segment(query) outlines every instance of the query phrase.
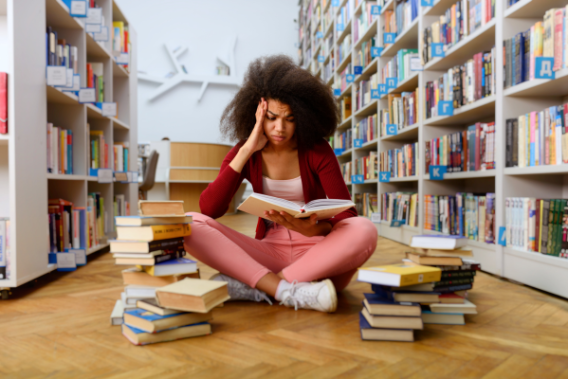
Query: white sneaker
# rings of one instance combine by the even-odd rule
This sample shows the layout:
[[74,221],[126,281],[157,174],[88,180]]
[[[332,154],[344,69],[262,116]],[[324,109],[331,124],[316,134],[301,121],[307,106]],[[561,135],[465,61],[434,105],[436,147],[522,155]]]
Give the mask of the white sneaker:
[[296,311],[298,308],[315,310],[323,312],[334,312],[337,307],[337,297],[334,285],[329,278],[321,282],[311,283],[305,282],[299,283],[294,281],[288,290],[283,291],[281,304],[283,304],[289,307],[294,307]]
[[235,279],[226,275],[219,273],[210,278],[209,280],[224,281],[228,283],[228,290],[230,298],[230,301],[242,300],[246,300],[258,302],[266,301],[272,306],[272,302],[266,293],[250,286]]

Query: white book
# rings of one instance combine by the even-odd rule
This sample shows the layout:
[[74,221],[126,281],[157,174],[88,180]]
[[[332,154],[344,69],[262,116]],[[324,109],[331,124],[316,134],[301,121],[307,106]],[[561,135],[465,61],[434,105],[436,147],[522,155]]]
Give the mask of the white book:
[[120,299],[116,301],[115,305],[110,317],[110,321],[111,325],[121,325],[123,322],[124,307],[121,300]]
[[126,297],[129,299],[132,298],[155,298],[155,292],[158,287],[148,286],[131,285],[127,285],[125,288]]
[[283,211],[286,212],[295,218],[309,218],[313,213],[317,214],[319,220],[330,218],[356,205],[351,200],[335,199],[322,199],[314,200],[302,206],[290,201],[258,193],[253,193],[237,208],[239,210],[264,218],[264,212],[272,209],[279,212]]
[[79,232],[80,234],[80,228],[79,211],[77,210],[73,210],[73,242],[72,244],[74,249],[79,249],[80,247],[80,237]]
[[464,304],[456,304],[440,303],[430,304],[430,310],[434,313],[449,313],[472,314],[477,314],[476,305],[464,298]]
[[124,309],[129,309],[136,308],[136,305],[137,299],[134,299],[129,303],[128,299],[125,292],[122,292],[121,295],[121,301]]

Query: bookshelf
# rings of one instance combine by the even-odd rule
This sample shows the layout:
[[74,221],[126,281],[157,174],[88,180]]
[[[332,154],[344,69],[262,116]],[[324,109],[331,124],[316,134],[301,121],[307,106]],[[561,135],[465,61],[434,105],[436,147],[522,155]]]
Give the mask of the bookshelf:
[[[90,130],[101,130],[109,144],[109,163],[114,161],[112,145],[116,142],[127,142],[132,149],[128,159],[130,171],[135,171],[137,163],[137,80],[135,74],[137,70],[136,55],[132,54],[129,71],[116,63],[111,51],[111,40],[99,43],[86,33],[84,22],[69,15],[69,10],[62,0],[7,0],[0,3],[0,57],[0,70],[9,73],[9,131],[7,135],[0,135],[0,217],[9,217],[11,225],[9,229],[11,273],[8,279],[0,280],[0,289],[16,287],[56,269],[56,265],[48,263],[49,242],[48,199],[61,198],[70,201],[77,207],[87,207],[88,193],[99,192],[104,200],[107,226],[103,238],[95,245],[87,249],[87,255],[108,247],[106,240],[113,237],[112,227],[114,195],[123,195],[130,204],[131,215],[137,213],[138,184],[117,182],[99,183],[97,178],[89,175]],[[46,29],[49,25],[58,32],[58,36],[77,48],[78,71],[81,76],[81,87],[86,87],[86,62],[99,62],[103,64],[105,101],[116,102],[118,106],[118,117],[106,117],[95,105],[79,103],[77,96],[46,84]],[[73,174],[47,173],[46,158],[47,151],[46,130],[47,121],[73,131]],[[129,26],[131,46],[136,49],[136,33],[114,0],[97,0],[107,26],[111,29],[113,21],[122,21]]]
[[[418,119],[416,123],[399,130],[397,135],[382,135],[358,148],[354,148],[338,156],[339,163],[353,162],[371,150],[378,153],[410,143],[419,143],[419,159],[416,175],[409,177],[393,178],[387,183],[366,180],[363,184],[346,183],[352,194],[373,192],[379,195],[390,192],[406,191],[419,193],[418,226],[392,227],[385,221],[375,223],[380,236],[408,244],[412,235],[439,233],[425,228],[424,211],[424,195],[454,195],[458,192],[495,192],[495,223],[497,234],[500,226],[505,226],[505,197],[567,198],[568,189],[568,165],[505,168],[505,121],[527,112],[540,111],[546,107],[563,104],[568,101],[568,68],[558,70],[554,80],[535,79],[504,89],[503,57],[500,53],[504,41],[529,28],[537,21],[542,21],[547,10],[568,5],[568,0],[521,0],[509,7],[508,0],[495,0],[495,17],[446,50],[444,57],[431,59],[418,71],[399,83],[389,93],[418,90]],[[310,53],[320,42],[314,31],[318,29],[318,18],[309,13],[320,5],[322,19],[329,10],[332,20],[329,29],[324,33],[334,33],[334,43],[330,50],[330,56],[337,51],[339,38],[352,38],[350,51],[345,52],[346,59],[335,66],[331,76],[326,82],[334,88],[340,88],[342,70],[350,64],[355,67],[357,51],[363,43],[375,37],[377,46],[383,46],[383,31],[385,27],[385,12],[397,6],[396,1],[376,1],[382,8],[381,13],[360,36],[356,41],[353,32],[355,19],[362,10],[362,1],[344,0],[335,8],[330,0],[299,0],[300,35],[298,54],[299,64],[319,77],[318,55]],[[453,115],[425,118],[424,91],[427,82],[437,79],[450,68],[464,63],[478,52],[490,50],[494,45],[497,49],[495,93],[454,110]],[[480,262],[484,271],[507,278],[568,298],[568,260],[561,258],[468,239],[468,244],[473,250],[474,258]],[[447,173],[441,181],[431,179],[425,168],[425,142],[452,133],[462,131],[474,123],[495,121],[495,170]],[[350,85],[337,98],[351,96],[353,106],[352,116],[340,122],[336,136],[355,126],[360,119],[388,107],[386,94],[357,110],[355,105],[357,89],[361,82],[384,68],[401,48],[419,48],[423,30],[438,20],[458,0],[434,0],[432,7],[421,7],[419,2],[418,15],[396,38],[393,44],[385,48],[380,56],[372,59]],[[347,23],[343,32],[338,32],[336,26],[341,7],[350,7],[351,20]],[[329,56],[324,56],[325,62],[330,60]]]

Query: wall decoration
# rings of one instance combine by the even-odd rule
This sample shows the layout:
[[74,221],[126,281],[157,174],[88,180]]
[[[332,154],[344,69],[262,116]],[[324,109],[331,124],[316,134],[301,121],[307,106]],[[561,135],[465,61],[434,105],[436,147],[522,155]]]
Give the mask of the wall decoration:
[[187,51],[187,47],[181,46],[174,48],[170,44],[165,44],[165,48],[175,68],[175,72],[171,72],[164,77],[148,74],[144,72],[138,72],[138,78],[141,80],[160,84],[149,98],[148,101],[153,101],[157,98],[173,88],[184,82],[197,83],[202,83],[200,91],[197,98],[198,103],[200,101],[209,84],[231,85],[239,88],[242,82],[242,77],[237,76],[235,64],[235,49],[237,37],[233,36],[227,48],[217,54],[216,58],[221,64],[217,66],[216,70],[218,74],[212,75],[190,74],[184,65],[180,62],[179,58]]

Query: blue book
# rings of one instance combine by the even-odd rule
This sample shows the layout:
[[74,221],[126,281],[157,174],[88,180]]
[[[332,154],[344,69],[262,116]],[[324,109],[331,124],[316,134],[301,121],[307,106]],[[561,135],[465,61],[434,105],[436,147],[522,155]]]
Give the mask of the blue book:
[[410,342],[414,341],[414,337],[413,330],[405,329],[392,329],[372,328],[371,326],[361,312],[359,315],[359,319],[361,335],[361,340],[373,340],[396,341],[403,341]]
[[158,263],[153,266],[144,266],[145,271],[151,275],[156,276],[178,275],[179,274],[192,273],[197,271],[197,262],[186,258],[177,258]]
[[207,322],[194,324],[180,327],[176,327],[156,333],[148,333],[143,330],[124,324],[122,326],[123,335],[131,342],[136,345],[142,345],[175,340],[185,338],[201,336],[211,334],[211,325]]
[[124,312],[124,323],[136,330],[140,330],[145,333],[157,333],[163,331],[186,326],[207,323],[212,317],[211,312],[207,313],[195,313],[181,312],[164,315],[160,315],[141,308],[135,308]]
[[67,130],[67,139],[68,139],[67,143],[68,143],[67,147],[68,161],[68,165],[67,170],[69,174],[73,174],[73,163],[72,165],[73,159],[72,149],[73,145],[73,134],[71,130]]

